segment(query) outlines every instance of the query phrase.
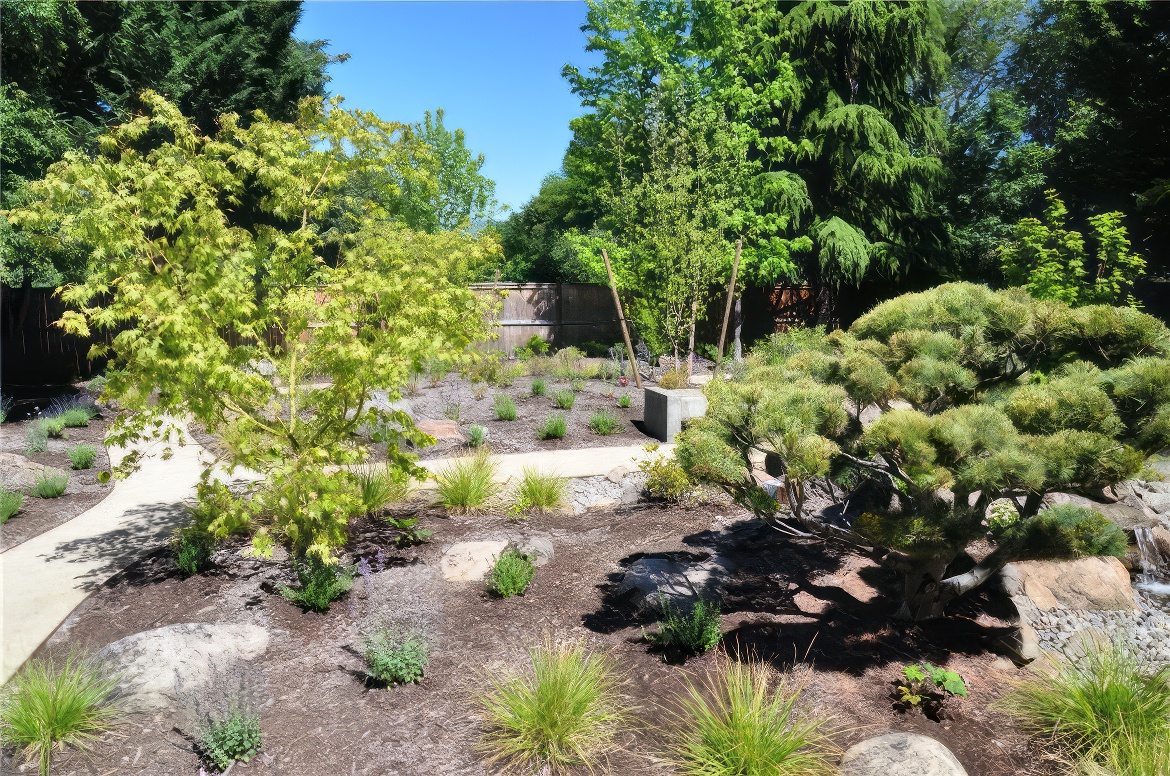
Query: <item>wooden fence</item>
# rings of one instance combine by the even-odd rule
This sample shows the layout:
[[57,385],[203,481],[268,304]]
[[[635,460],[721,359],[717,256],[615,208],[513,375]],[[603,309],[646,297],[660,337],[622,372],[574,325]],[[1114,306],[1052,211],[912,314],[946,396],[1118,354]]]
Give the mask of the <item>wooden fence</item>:
[[5,385],[26,385],[69,382],[87,378],[104,366],[104,360],[90,361],[88,354],[93,340],[67,334],[54,324],[68,307],[51,289],[0,287],[0,375]]
[[610,290],[605,285],[560,283],[482,283],[471,286],[476,291],[494,292],[502,296],[502,306],[495,322],[499,336],[488,343],[488,348],[508,352],[524,346],[533,335],[537,335],[557,348],[581,345],[589,341],[609,345],[622,341],[622,333]]

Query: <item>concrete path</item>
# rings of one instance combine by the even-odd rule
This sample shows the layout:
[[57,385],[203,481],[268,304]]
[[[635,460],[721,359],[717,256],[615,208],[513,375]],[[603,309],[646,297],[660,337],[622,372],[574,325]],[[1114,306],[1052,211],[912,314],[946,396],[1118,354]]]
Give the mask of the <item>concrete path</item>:
[[[498,465],[496,479],[501,482],[506,482],[512,478],[522,476],[523,468],[534,467],[543,472],[553,473],[565,478],[576,478],[606,475],[619,466],[624,466],[631,471],[637,470],[639,461],[655,456],[659,453],[669,456],[675,446],[671,444],[660,444],[656,453],[647,453],[641,444],[617,447],[603,447],[493,455]],[[459,458],[441,458],[419,462],[430,471],[436,473]]]
[[[182,502],[193,496],[203,465],[200,459],[203,448],[188,437],[184,446],[161,440],[142,444],[141,467],[116,485],[104,500],[70,521],[14,547],[0,555],[0,633],[3,642],[0,666],[0,684],[6,681],[60,625],[78,605],[114,575],[172,537],[174,528],[185,518]],[[110,447],[111,465],[116,465],[129,451]],[[173,453],[167,459],[161,454],[168,445]]]

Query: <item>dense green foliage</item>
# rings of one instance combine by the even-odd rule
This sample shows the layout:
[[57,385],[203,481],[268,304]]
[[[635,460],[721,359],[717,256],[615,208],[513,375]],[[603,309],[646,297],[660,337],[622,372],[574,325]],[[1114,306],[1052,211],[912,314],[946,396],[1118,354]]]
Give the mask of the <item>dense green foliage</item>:
[[72,468],[76,470],[92,468],[96,460],[97,454],[96,448],[90,444],[79,444],[69,449],[68,453],[71,463]]
[[487,587],[492,594],[502,599],[522,594],[535,575],[534,557],[529,555],[510,545],[497,558],[488,576]]
[[389,685],[398,685],[421,682],[428,660],[428,650],[426,642],[420,635],[413,633],[401,634],[391,631],[381,631],[367,638],[364,643],[364,655],[371,678]]
[[0,525],[1,525],[19,512],[23,505],[24,499],[24,494],[16,491],[10,491],[6,489],[0,489]]
[[567,431],[567,423],[566,416],[562,413],[550,413],[542,423],[537,427],[536,432],[538,438],[542,440],[557,439],[562,439],[565,435]]
[[46,499],[59,497],[64,494],[68,484],[69,478],[68,474],[53,475],[44,470],[36,480],[32,489],[32,495],[37,497]]
[[474,453],[452,462],[435,473],[436,487],[436,503],[445,508],[455,512],[466,513],[480,508],[499,493],[501,486],[496,480],[497,464],[486,449],[482,448]]
[[[764,518],[788,521],[791,532],[814,531],[887,550],[886,563],[905,578],[903,615],[919,618],[938,616],[949,601],[972,590],[1013,558],[1122,553],[1126,542],[1120,530],[1094,511],[1069,505],[1039,512],[1046,492],[1064,490],[1093,491],[1135,475],[1147,455],[1170,442],[1170,334],[1162,322],[1129,308],[1092,305],[1072,309],[1060,301],[1036,300],[1020,289],[997,292],[972,284],[950,284],[885,302],[857,320],[848,332],[802,329],[775,335],[749,355],[736,380],[711,382],[705,390],[711,404],[706,418],[694,420],[681,436],[675,453],[690,475],[717,484]],[[835,501],[842,495],[826,477],[843,485],[855,512],[831,523],[805,509],[812,488]],[[785,480],[775,499],[749,478],[753,449],[770,454]],[[1020,514],[1016,522],[997,517],[995,529],[985,525],[986,509],[998,499],[1009,499]],[[995,550],[975,564],[966,553],[969,543],[987,538]],[[867,406],[881,417],[860,423]]]
[[356,572],[354,567],[343,567],[336,563],[328,563],[316,555],[311,555],[302,560],[293,559],[293,569],[299,583],[298,587],[282,585],[278,588],[280,595],[290,602],[308,611],[325,612],[329,610],[331,604],[351,589]]
[[262,737],[261,722],[259,714],[243,706],[232,707],[222,719],[209,719],[208,724],[199,737],[195,746],[197,752],[203,760],[220,772],[224,772],[236,762],[247,763],[262,750]]
[[719,608],[715,603],[699,598],[687,606],[681,608],[673,603],[666,597],[660,595],[659,604],[661,611],[657,632],[648,634],[647,639],[656,646],[669,650],[677,650],[686,655],[706,652],[720,642],[722,635]]

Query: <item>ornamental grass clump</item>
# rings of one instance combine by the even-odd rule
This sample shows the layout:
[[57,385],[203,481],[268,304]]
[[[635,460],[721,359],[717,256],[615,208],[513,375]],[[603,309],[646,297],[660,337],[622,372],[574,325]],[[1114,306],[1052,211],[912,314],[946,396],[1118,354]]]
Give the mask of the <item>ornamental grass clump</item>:
[[57,416],[43,418],[38,422],[44,429],[48,437],[52,438],[63,439],[67,437],[65,417]]
[[1024,727],[1064,757],[1093,769],[1129,776],[1166,776],[1170,771],[1170,667],[1152,665],[1129,643],[1093,643],[1083,654],[1070,655],[1065,659],[1051,661],[1045,672],[1025,680],[1000,704],[1022,723]]
[[36,481],[32,489],[32,493],[35,497],[48,499],[60,497],[65,491],[68,485],[69,477],[67,474],[55,475],[50,474],[46,471],[41,474]]
[[571,410],[575,403],[576,394],[571,389],[562,389],[555,394],[554,401],[555,405],[560,409],[565,410]]
[[358,484],[363,512],[367,514],[380,514],[388,504],[404,501],[409,497],[411,488],[408,476],[401,472],[393,471],[384,465],[374,465],[368,464],[353,469],[352,474]]
[[452,512],[465,513],[478,509],[499,493],[500,485],[496,480],[497,464],[486,449],[481,448],[473,454],[465,456],[449,464],[436,473],[436,503]]
[[70,459],[73,470],[83,470],[92,468],[96,461],[97,453],[96,448],[90,444],[83,443],[75,446],[68,451],[68,455]]
[[247,763],[262,750],[262,735],[260,715],[242,703],[237,703],[222,719],[210,719],[195,744],[195,750],[205,764],[212,766],[218,772],[225,772],[236,762]]
[[493,400],[493,409],[497,420],[504,421],[514,421],[517,416],[517,412],[515,404],[511,396],[504,394],[496,394]]
[[561,508],[567,502],[568,480],[553,473],[544,472],[534,467],[524,467],[514,510],[518,514],[523,515],[533,512],[543,513]]
[[47,658],[34,658],[28,661],[0,693],[0,744],[17,751],[26,761],[38,763],[41,776],[49,776],[53,751],[69,746],[86,751],[95,739],[111,727],[119,716],[119,710],[110,700],[119,678],[105,673],[96,661],[71,651],[60,666]]
[[607,436],[620,432],[623,422],[608,410],[603,410],[592,415],[589,422],[590,429],[597,435]]
[[542,440],[557,439],[561,439],[565,436],[567,429],[567,422],[564,414],[557,413],[553,413],[548,416],[537,429],[537,437]]
[[314,555],[303,559],[293,561],[293,568],[299,583],[298,588],[282,585],[278,587],[279,594],[290,602],[306,610],[320,612],[328,611],[332,602],[338,599],[352,588],[357,569],[328,563]]
[[18,513],[23,505],[24,498],[24,494],[19,492],[0,489],[0,524],[4,523],[9,519]]
[[669,756],[679,773],[692,776],[829,776],[836,773],[837,752],[823,731],[825,720],[806,716],[799,711],[800,688],[789,687],[784,681],[773,682],[773,671],[764,664],[724,659],[699,687],[689,683],[680,703],[681,707],[668,731],[673,743]]
[[545,395],[547,390],[547,382],[542,378],[537,378],[532,381],[531,388],[531,395],[535,397]]
[[564,773],[576,766],[594,768],[616,749],[615,736],[631,722],[631,715],[621,693],[622,681],[616,672],[614,660],[607,655],[588,652],[581,641],[564,644],[546,643],[528,651],[533,667],[532,673],[492,679],[491,689],[480,700],[487,728],[481,746],[490,764],[509,767],[521,772],[534,773],[546,768],[553,774]]
[[366,661],[370,678],[386,685],[401,685],[420,682],[424,676],[424,671],[428,661],[428,649],[425,639],[417,633],[401,633],[394,631],[381,631],[366,638],[364,644],[364,657]]

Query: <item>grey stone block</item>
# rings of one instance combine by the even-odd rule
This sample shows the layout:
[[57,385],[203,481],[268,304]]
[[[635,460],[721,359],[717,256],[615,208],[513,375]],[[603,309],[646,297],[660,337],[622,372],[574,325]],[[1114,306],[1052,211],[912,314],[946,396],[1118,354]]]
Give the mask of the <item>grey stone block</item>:
[[644,391],[644,422],[648,433],[660,441],[671,443],[685,421],[704,415],[707,409],[707,400],[700,389],[666,389],[659,387],[646,387]]

